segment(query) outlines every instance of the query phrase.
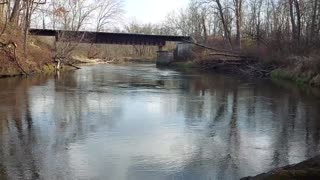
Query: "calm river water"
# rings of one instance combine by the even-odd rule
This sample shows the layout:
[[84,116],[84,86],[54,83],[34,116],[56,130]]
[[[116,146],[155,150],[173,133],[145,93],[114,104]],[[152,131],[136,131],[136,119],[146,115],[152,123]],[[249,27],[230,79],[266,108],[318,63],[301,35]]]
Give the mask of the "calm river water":
[[0,79],[0,179],[27,179],[106,180],[194,180],[236,179],[246,176],[258,174],[273,168],[302,161],[319,153],[320,123],[320,98],[309,93],[302,92],[289,84],[261,80],[253,81],[223,75],[199,73],[183,73],[172,70],[161,70],[152,65],[139,65],[123,66],[97,65],[95,66],[85,66],[82,70],[64,73],[60,77],[48,76],[37,76],[29,78],[16,78]]

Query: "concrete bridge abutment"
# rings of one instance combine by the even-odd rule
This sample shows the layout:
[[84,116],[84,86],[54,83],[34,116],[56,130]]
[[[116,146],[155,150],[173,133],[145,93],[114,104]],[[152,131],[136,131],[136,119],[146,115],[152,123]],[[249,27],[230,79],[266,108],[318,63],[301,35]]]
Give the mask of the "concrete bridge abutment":
[[179,42],[178,44],[177,42],[176,49],[173,51],[171,51],[163,50],[162,46],[159,46],[159,50],[157,51],[157,55],[156,64],[159,66],[167,66],[174,62],[181,62],[190,60],[192,57],[192,50],[193,44],[185,42]]
[[172,51],[160,50],[158,51],[157,52],[157,57],[156,62],[157,66],[167,66],[171,64],[173,61],[174,63],[174,52]]
[[175,55],[174,60],[177,61],[187,61],[191,59],[193,54],[192,51],[193,45],[192,43],[184,42],[181,42],[177,43],[177,46],[175,50]]

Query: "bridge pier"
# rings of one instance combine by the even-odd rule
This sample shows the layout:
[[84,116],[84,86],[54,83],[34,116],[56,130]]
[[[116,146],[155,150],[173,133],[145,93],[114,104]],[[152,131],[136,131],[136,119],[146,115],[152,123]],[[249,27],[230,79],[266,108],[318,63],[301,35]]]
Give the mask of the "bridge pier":
[[161,50],[157,51],[157,57],[156,62],[157,66],[167,66],[171,64],[174,60],[174,53],[171,51],[170,51]]
[[178,44],[177,42],[177,47],[176,47],[174,60],[177,61],[186,61],[190,60],[191,57],[192,59],[192,50],[193,44],[186,42],[179,42]]
[[185,42],[178,42],[176,48],[174,51],[169,51],[163,50],[163,46],[159,46],[159,50],[157,51],[157,55],[156,64],[159,66],[167,66],[174,62],[175,61],[187,61],[193,58],[192,55],[192,50],[193,44]]

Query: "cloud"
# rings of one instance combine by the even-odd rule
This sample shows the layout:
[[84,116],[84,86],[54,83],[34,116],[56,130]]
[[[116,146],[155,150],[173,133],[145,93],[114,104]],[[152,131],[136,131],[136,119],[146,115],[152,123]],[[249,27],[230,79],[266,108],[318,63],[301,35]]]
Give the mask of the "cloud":
[[156,23],[160,22],[164,19],[166,15],[172,11],[178,10],[187,6],[189,0],[125,0],[125,4],[126,16],[128,18],[134,18],[138,21],[144,23]]

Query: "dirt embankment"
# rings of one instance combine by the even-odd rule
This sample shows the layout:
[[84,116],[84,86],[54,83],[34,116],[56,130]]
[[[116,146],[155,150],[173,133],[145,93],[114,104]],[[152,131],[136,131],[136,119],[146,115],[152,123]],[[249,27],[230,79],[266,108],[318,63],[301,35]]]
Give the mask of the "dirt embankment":
[[226,52],[222,53],[204,50],[194,50],[194,57],[189,59],[194,59],[187,62],[177,62],[172,65],[183,69],[193,68],[197,68],[204,69],[212,71],[216,71],[224,73],[233,73],[253,77],[258,77],[278,79],[283,79],[292,81],[299,85],[309,85],[315,87],[320,87],[320,55],[315,54],[307,56],[282,56],[282,58],[269,56],[269,55],[262,56],[256,55],[242,55],[231,53]]
[[320,179],[320,156],[316,157],[308,160],[295,165],[291,165],[276,169],[271,171],[267,173],[264,173],[254,177],[248,177],[240,179],[242,180],[299,180],[313,180]]
[[48,72],[54,70],[54,64],[52,60],[52,49],[46,44],[42,43],[31,37],[28,38],[27,45],[24,49],[24,40],[22,30],[18,28],[8,26],[5,31],[0,37],[0,77],[16,76],[18,75],[29,74],[37,72]]

